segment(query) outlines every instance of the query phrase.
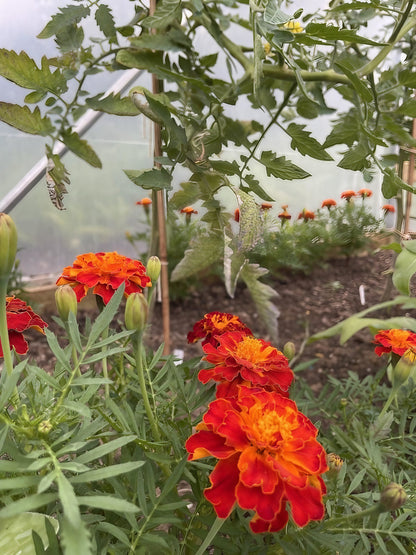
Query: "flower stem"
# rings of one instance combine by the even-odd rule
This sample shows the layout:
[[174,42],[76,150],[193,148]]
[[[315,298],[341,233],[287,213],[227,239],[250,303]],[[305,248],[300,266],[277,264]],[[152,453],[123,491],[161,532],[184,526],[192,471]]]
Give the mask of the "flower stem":
[[[0,342],[3,350],[4,366],[9,377],[13,371],[13,361],[10,346],[7,322],[6,301],[8,280],[8,276],[0,278]],[[19,394],[16,386],[14,389],[11,399],[11,403],[15,408],[19,403]]]
[[[108,363],[107,356],[104,356],[102,360],[103,375],[106,380],[108,379]],[[110,395],[109,387],[109,383],[105,383],[105,399],[108,399]],[[103,330],[102,335],[102,339],[107,339],[108,335],[108,327],[107,327]],[[103,353],[107,350],[107,346],[106,345],[102,347],[102,351]]]
[[393,387],[388,398],[381,411],[378,417],[379,418],[381,418],[387,411],[393,401],[396,397],[400,384],[399,386]]
[[138,332],[137,337],[137,342],[135,350],[135,357],[136,367],[139,383],[140,388],[145,409],[149,422],[153,435],[156,441],[160,441],[161,438],[158,426],[150,404],[145,381],[143,362],[143,356],[142,350],[143,346],[142,339],[143,332]]

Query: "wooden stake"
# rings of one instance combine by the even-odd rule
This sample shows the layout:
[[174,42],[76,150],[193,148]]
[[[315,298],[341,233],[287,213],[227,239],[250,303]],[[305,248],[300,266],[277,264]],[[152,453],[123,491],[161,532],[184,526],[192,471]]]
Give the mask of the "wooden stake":
[[[414,149],[409,149],[409,163],[407,175],[407,182],[412,188],[414,181],[415,159],[415,154]],[[404,234],[408,234],[409,230],[410,216],[412,200],[412,193],[408,191],[406,193],[406,206],[405,213]],[[416,138],[416,119],[413,120],[412,134],[413,138]]]

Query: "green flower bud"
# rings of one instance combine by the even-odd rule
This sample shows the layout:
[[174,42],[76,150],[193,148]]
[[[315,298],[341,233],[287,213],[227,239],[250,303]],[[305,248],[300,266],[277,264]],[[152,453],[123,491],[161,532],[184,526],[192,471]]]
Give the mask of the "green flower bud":
[[59,315],[63,322],[67,322],[70,311],[76,315],[77,313],[78,304],[76,294],[73,289],[70,285],[66,284],[58,287],[55,292],[55,300],[57,308]]
[[411,372],[416,365],[416,353],[412,349],[408,349],[399,360],[395,366],[393,370],[392,375],[393,386],[397,387],[404,383],[408,378]]
[[329,453],[327,456],[328,471],[327,471],[326,475],[332,477],[338,475],[344,463],[344,462],[340,456],[334,453]]
[[289,361],[295,356],[296,352],[296,348],[293,342],[288,342],[284,345],[283,349],[283,353],[287,358]]
[[43,420],[45,421],[40,422],[38,426],[38,432],[42,435],[47,435],[49,434],[53,427],[51,422],[49,421],[51,420]]
[[160,259],[156,256],[151,256],[148,261],[146,267],[146,273],[149,277],[151,279],[152,283],[154,283],[158,280],[161,270],[161,263]]
[[399,508],[404,505],[407,500],[407,495],[403,487],[396,483],[392,482],[387,485],[381,493],[380,498],[380,503],[384,506],[386,510],[391,511],[395,510]]
[[8,277],[13,268],[17,250],[17,231],[14,223],[12,219],[8,214],[0,213],[0,279]]
[[135,330],[139,332],[143,331],[145,327],[147,321],[148,313],[148,304],[146,299],[142,293],[133,292],[129,295],[126,302],[125,311],[125,325],[128,330]]

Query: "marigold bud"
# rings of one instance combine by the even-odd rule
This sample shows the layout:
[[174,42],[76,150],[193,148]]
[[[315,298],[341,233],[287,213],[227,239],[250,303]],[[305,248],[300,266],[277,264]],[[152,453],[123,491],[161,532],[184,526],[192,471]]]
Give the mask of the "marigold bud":
[[407,500],[407,495],[403,487],[399,484],[392,482],[387,485],[381,493],[380,502],[387,510],[392,511],[397,509],[404,505]]
[[125,311],[125,325],[128,330],[135,330],[139,332],[143,331],[147,321],[148,313],[148,304],[146,299],[142,293],[133,292],[129,295],[126,302]]
[[14,223],[11,217],[5,213],[0,213],[0,279],[8,276],[12,270],[15,260],[17,249],[17,231]]
[[294,343],[289,341],[289,342],[286,343],[283,348],[283,353],[287,358],[289,361],[295,356],[296,352],[296,348],[294,344]]
[[55,300],[57,308],[59,315],[63,322],[67,322],[70,311],[76,315],[78,306],[76,294],[71,286],[67,284],[57,287],[55,294]]
[[397,387],[405,382],[408,378],[411,372],[416,366],[416,354],[413,349],[409,348],[402,356],[394,367],[392,377],[393,385]]
[[161,270],[161,263],[160,259],[156,256],[151,256],[148,261],[146,267],[146,273],[153,283],[154,283],[158,280]]
[[38,432],[43,435],[48,435],[52,429],[53,427],[51,422],[49,421],[51,420],[43,420],[45,421],[40,422],[38,426]]
[[334,476],[338,475],[342,467],[344,462],[340,456],[334,453],[329,453],[327,456],[327,462],[329,469],[326,474],[330,476]]

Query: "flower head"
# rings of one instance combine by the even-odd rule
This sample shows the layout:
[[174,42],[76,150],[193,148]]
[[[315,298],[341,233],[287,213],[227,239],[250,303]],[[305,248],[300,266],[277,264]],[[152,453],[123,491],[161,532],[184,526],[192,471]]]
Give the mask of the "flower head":
[[214,346],[218,345],[217,337],[227,332],[234,331],[239,331],[246,334],[252,335],[251,330],[240,320],[238,316],[229,313],[217,312],[206,313],[203,319],[195,323],[192,330],[188,333],[187,337],[188,343],[194,343],[201,339],[203,340],[202,345],[209,343]]
[[301,213],[299,214],[298,219],[304,219],[305,221],[309,220],[313,220],[315,217],[315,215],[313,211],[308,211],[310,210],[303,209]]
[[283,206],[282,207],[282,212],[278,214],[278,218],[280,218],[282,222],[291,219],[291,216],[287,210],[287,205]]
[[[48,326],[32,309],[31,307],[22,300],[13,296],[11,297],[6,297],[6,315],[10,346],[15,349],[18,354],[23,355],[27,353],[28,349],[28,344],[24,338],[22,331],[23,332],[29,329],[34,329],[44,334],[44,328]],[[3,356],[3,350],[0,342],[0,356]]]
[[194,208],[190,206],[186,206],[180,210],[180,212],[190,216],[190,215],[194,214],[198,214],[198,211],[194,210]]
[[371,190],[367,188],[361,188],[356,194],[357,196],[361,196],[363,199],[371,197],[373,193],[372,190]]
[[330,207],[336,206],[337,203],[336,202],[334,199],[327,199],[323,201],[322,204],[321,208],[327,207],[329,211],[332,208]]
[[104,304],[107,304],[119,286],[125,282],[125,297],[134,292],[142,292],[144,287],[151,286],[151,280],[146,274],[144,265],[140,261],[131,259],[116,252],[100,252],[98,253],[88,253],[80,255],[75,259],[73,265],[65,268],[55,284],[60,285],[68,284],[72,286],[77,296],[78,302],[86,295],[89,289],[93,289],[93,293],[102,297]]
[[352,198],[357,196],[357,194],[352,190],[347,190],[341,193],[341,198],[346,200],[349,202]]
[[271,203],[267,202],[263,202],[260,207],[262,211],[263,210],[269,210],[274,206]]
[[137,205],[147,206],[152,204],[152,200],[146,196],[139,201],[136,202],[136,206]]
[[389,204],[384,204],[382,208],[384,210],[385,214],[390,213],[394,213],[395,211],[395,207],[393,205]]
[[321,520],[325,514],[322,497],[326,490],[321,474],[328,469],[325,451],[316,438],[317,430],[306,416],[299,412],[295,402],[276,393],[266,391],[261,388],[246,388],[242,386],[237,401],[220,398],[212,402],[203,418],[203,422],[197,426],[197,432],[186,441],[190,461],[211,455],[219,460],[210,476],[211,486],[205,490],[204,495],[213,505],[218,518],[227,518],[237,503],[242,509],[256,511],[249,527],[256,533],[280,531],[290,519],[286,507],[290,503],[292,518],[296,525],[302,527],[312,520]]
[[385,353],[394,353],[402,357],[408,349],[416,350],[416,333],[407,330],[397,329],[390,329],[388,330],[382,330],[374,336],[374,342],[380,344],[375,347],[375,352],[379,357]]
[[303,28],[299,22],[295,20],[293,20],[286,22],[284,25],[285,28],[293,33],[299,33],[303,31]]
[[240,220],[240,212],[239,208],[236,208],[234,212],[234,220],[238,223]]
[[[209,343],[205,344],[203,348],[206,355],[203,359],[215,366],[203,369],[199,373],[199,380],[203,383],[213,380],[217,382],[231,382],[233,386],[241,384],[264,387],[286,395],[293,378],[293,372],[289,367],[287,358],[270,343],[239,331],[228,332],[216,337],[219,345],[215,346]],[[239,388],[232,387],[233,395]]]

